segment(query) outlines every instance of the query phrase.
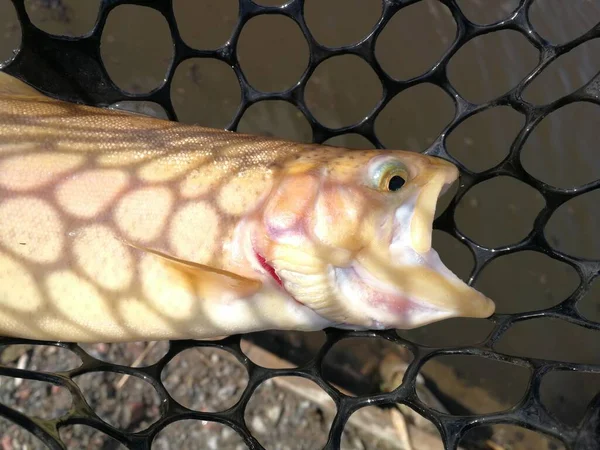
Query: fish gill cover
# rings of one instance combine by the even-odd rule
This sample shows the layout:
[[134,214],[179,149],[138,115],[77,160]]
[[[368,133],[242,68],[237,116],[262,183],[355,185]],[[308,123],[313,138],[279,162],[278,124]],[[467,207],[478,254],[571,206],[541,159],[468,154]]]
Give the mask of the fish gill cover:
[[[578,104],[598,106],[600,92],[597,72],[566,95],[540,102],[530,99],[527,88],[546,75],[555,61],[573,54],[600,35],[600,24],[593,23],[583,32],[554,44],[540,34],[545,25],[536,23],[533,8],[546,8],[550,23],[560,23],[562,17],[552,11],[557,2],[513,1],[502,19],[495,18],[482,26],[466,17],[466,1],[383,0],[373,26],[350,46],[336,40],[335,26],[311,29],[314,17],[308,0],[294,0],[279,6],[266,6],[247,0],[240,0],[236,14],[228,18],[234,30],[212,49],[202,50],[193,45],[194,34],[173,8],[178,3],[166,0],[129,1],[103,0],[87,28],[73,36],[59,36],[38,27],[35,7],[52,11],[55,21],[69,24],[69,2],[11,0],[21,31],[21,43],[1,69],[30,82],[35,87],[60,99],[105,106],[129,100],[155,102],[171,120],[181,119],[172,96],[177,69],[200,57],[210,69],[218,61],[231,68],[240,87],[239,104],[224,95],[222,107],[230,113],[230,123],[215,124],[210,111],[201,112],[203,125],[218,125],[234,131],[244,127],[244,114],[265,101],[283,101],[294,106],[309,125],[303,132],[306,140],[322,144],[353,133],[382,149],[415,123],[398,124],[397,132],[380,131],[379,120],[390,120],[393,102],[415,89],[435,85],[446,95],[430,96],[435,108],[451,110],[449,123],[442,123],[431,142],[415,142],[413,148],[452,161],[461,169],[460,181],[449,204],[437,218],[433,226],[458,240],[471,252],[475,264],[466,278],[472,283],[493,284],[501,281],[486,278],[484,269],[516,255],[535,252],[569,267],[578,280],[558,301],[529,309],[501,307],[490,319],[478,319],[490,325],[480,342],[454,345],[439,342],[427,345],[409,334],[392,332],[349,332],[327,329],[325,341],[309,359],[300,357],[280,333],[248,338],[301,364],[289,369],[271,369],[259,366],[242,351],[240,335],[216,341],[174,341],[150,366],[138,367],[104,361],[86,347],[72,343],[40,342],[6,339],[1,342],[4,350],[18,344],[48,345],[72,350],[81,360],[79,367],[41,370],[12,367],[4,357],[0,362],[0,376],[53,383],[53,395],[66,388],[74,399],[59,417],[41,419],[0,404],[0,416],[28,430],[50,448],[65,448],[58,431],[74,424],[85,424],[107,434],[129,448],[149,449],[158,434],[173,422],[189,419],[223,424],[235,430],[250,449],[264,448],[243,416],[254,394],[266,380],[284,375],[309,378],[329,395],[337,407],[324,448],[339,449],[344,428],[353,413],[369,406],[407,405],[435,425],[447,450],[470,444],[464,438],[472,430],[506,423],[542,433],[573,449],[596,449],[600,440],[600,397],[594,397],[575,423],[567,423],[545,404],[542,393],[543,378],[569,371],[589,375],[600,373],[600,359],[592,357],[578,361],[551,353],[517,355],[501,347],[502,338],[527,322],[556,320],[591,332],[575,346],[593,346],[600,326],[581,304],[599,271],[598,252],[592,247],[577,257],[553,238],[550,233],[553,217],[563,205],[576,215],[576,202],[599,187],[600,181],[582,170],[576,188],[566,182],[559,171],[543,180],[531,160],[547,158],[543,148],[524,154],[531,140],[541,147],[544,139],[535,140],[537,130],[549,125],[544,120]],[[525,390],[511,408],[479,414],[445,404],[449,413],[442,413],[419,395],[419,374],[429,362],[458,355],[481,360],[488,359],[527,369]],[[110,45],[110,37],[104,36],[112,13],[122,5],[140,5],[158,12],[166,21],[172,42],[156,48],[157,53],[174,51],[165,76],[157,82],[140,77],[141,85],[124,87],[112,70],[102,47]],[[227,350],[247,372],[248,381],[237,401],[218,413],[182,405],[166,385],[164,374],[170,362],[191,349],[209,347]],[[542,198],[530,222],[534,225],[526,234],[501,245],[480,229],[467,234],[461,225],[460,205],[483,185],[506,178],[525,184]],[[75,378],[103,371],[129,375],[148,382],[159,396],[158,419],[144,428],[122,430],[95,414]],[[245,52],[241,37],[260,17],[274,17],[296,23],[306,43],[286,51],[307,56],[306,65],[284,71],[290,80],[279,80],[263,87],[260,75],[245,68]],[[403,378],[385,392],[373,392],[344,372],[343,364],[324,364],[327,355],[337,344],[359,338],[379,338],[409,352],[413,356]],[[364,116],[332,118],[315,108],[314,77],[331,58],[352,57],[367,63],[371,70],[366,77],[358,66],[355,75],[365,83],[380,81],[380,96]],[[411,54],[409,43],[386,54],[378,51],[380,42],[400,40],[389,28],[398,17],[409,17],[415,5],[426,3],[437,14],[443,9],[455,27],[442,52],[417,74],[403,66],[392,75],[388,60]],[[510,150],[486,168],[474,160],[468,165],[448,149],[453,133],[458,136],[461,124],[501,108],[519,113],[520,119],[514,139],[505,141]],[[460,54],[465,47],[503,33],[515,33],[528,44],[507,69],[514,82],[498,89],[486,76],[484,63],[468,64]],[[415,48],[437,47],[443,39],[439,18],[432,14],[434,27],[438,26],[438,37]],[[522,57],[533,48],[538,59],[523,71]],[[276,40],[284,28],[274,25],[265,42]],[[471,87],[488,82],[487,99]],[[463,78],[452,84],[457,71],[472,75]],[[191,69],[189,73],[194,80],[207,75]],[[505,130],[488,130],[500,141]],[[356,394],[352,396],[333,387],[332,382]],[[552,85],[547,79],[543,96],[549,96]],[[570,390],[562,393],[563,404],[569,404]],[[598,156],[584,163],[593,168],[598,164]],[[331,12],[333,18],[342,6],[340,2]],[[433,113],[423,120],[435,121],[439,118]],[[320,101],[345,101],[333,96]],[[271,116],[285,128],[282,117]],[[204,27],[212,24],[198,16]],[[0,10],[9,11],[7,0]],[[578,119],[584,122],[591,117],[584,115]],[[561,164],[569,166],[570,155]],[[548,349],[556,344],[548,339]]]

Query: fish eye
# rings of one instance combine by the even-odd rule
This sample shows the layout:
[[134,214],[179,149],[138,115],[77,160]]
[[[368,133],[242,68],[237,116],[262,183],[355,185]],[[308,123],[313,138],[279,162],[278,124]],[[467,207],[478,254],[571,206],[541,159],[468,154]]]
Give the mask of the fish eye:
[[403,178],[399,175],[394,175],[389,179],[388,184],[388,190],[391,191],[396,191],[400,189],[405,183],[406,182],[404,178]]
[[408,172],[405,166],[400,161],[387,159],[370,167],[369,172],[370,183],[373,188],[385,192],[394,192],[399,190],[404,186],[408,179]]

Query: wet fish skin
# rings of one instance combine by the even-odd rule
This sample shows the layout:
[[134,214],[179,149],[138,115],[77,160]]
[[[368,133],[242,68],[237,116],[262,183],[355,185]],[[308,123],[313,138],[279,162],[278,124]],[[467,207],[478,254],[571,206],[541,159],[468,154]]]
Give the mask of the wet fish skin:
[[441,262],[431,246],[432,223],[438,195],[459,177],[456,167],[441,159],[398,150],[355,150],[294,142],[181,124],[126,112],[66,103],[47,97],[19,80],[0,72],[0,335],[37,339],[88,342],[110,342],[188,338],[201,339],[268,329],[318,330],[330,326],[355,329],[412,328],[450,317],[487,317],[495,311],[493,302],[455,277]]

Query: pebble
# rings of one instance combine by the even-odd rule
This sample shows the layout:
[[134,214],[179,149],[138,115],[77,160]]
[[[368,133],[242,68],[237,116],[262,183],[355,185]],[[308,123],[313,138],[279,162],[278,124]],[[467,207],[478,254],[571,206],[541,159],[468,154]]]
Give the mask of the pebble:
[[274,422],[275,424],[279,419],[281,415],[282,411],[282,407],[278,405],[274,405],[274,406],[268,409],[266,413],[266,414],[270,421]]
[[267,432],[267,428],[263,421],[259,416],[255,416],[252,420],[252,431],[257,433],[260,434],[264,434]]
[[209,437],[206,441],[207,448],[210,450],[218,450],[219,446],[219,441],[218,436],[212,435],[214,436]]

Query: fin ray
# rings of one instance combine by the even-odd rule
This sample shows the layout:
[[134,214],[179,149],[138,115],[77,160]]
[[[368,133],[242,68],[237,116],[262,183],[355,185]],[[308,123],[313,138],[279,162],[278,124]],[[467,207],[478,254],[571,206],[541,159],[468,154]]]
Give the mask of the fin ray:
[[172,269],[183,274],[196,284],[197,288],[205,295],[209,295],[219,291],[223,292],[228,291],[234,293],[240,297],[245,297],[256,292],[261,288],[263,283],[260,280],[248,278],[235,273],[214,267],[178,258],[160,251],[146,247],[137,245],[127,241],[122,241],[126,244],[143,252],[152,254],[157,257]]

